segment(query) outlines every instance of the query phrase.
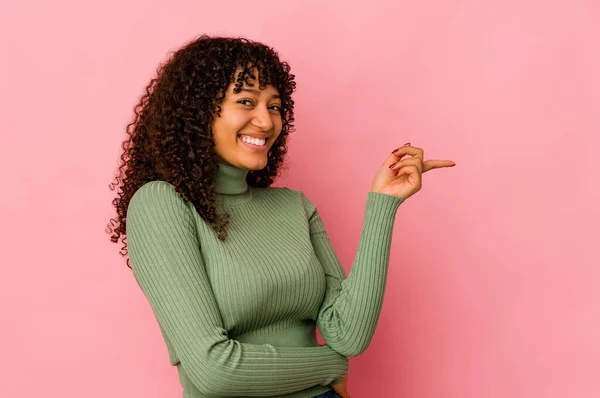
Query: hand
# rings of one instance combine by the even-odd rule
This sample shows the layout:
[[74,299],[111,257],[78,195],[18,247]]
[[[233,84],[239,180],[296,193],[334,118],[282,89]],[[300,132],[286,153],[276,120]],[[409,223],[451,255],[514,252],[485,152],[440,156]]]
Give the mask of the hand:
[[[386,160],[377,173],[373,181],[371,191],[391,195],[405,200],[420,190],[422,186],[422,173],[438,168],[452,167],[456,165],[452,160],[433,160],[423,161],[424,155],[424,151],[407,143],[403,146],[395,150]],[[407,155],[411,157],[401,159]]]
[[331,384],[332,387],[335,392],[343,398],[350,398],[350,397],[347,391],[347,383],[348,375],[347,373],[343,380],[335,384]]

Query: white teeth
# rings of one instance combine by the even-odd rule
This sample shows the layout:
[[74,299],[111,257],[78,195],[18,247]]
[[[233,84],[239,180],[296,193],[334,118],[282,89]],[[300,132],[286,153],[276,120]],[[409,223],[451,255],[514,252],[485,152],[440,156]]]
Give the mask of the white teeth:
[[266,141],[266,139],[261,139],[253,138],[243,135],[241,135],[241,138],[244,142],[253,144],[259,146],[265,145]]

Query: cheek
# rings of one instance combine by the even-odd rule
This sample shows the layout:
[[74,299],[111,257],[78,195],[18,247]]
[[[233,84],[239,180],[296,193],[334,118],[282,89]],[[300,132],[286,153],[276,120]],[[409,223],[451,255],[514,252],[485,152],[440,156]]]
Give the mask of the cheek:
[[216,145],[220,144],[234,141],[237,139],[237,135],[241,130],[245,124],[245,121],[239,115],[233,114],[224,114],[223,112],[221,117],[216,119],[213,123],[212,129],[213,131],[213,137]]
[[279,118],[273,118],[273,123],[275,131],[276,131],[278,135],[280,131],[281,133],[283,123],[281,117],[277,117]]

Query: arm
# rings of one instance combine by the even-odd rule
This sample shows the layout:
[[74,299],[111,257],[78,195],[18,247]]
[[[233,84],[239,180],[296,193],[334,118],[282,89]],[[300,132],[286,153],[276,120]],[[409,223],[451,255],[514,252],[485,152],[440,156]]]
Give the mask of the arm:
[[322,221],[315,206],[302,194],[309,218],[311,240],[316,254],[324,269],[327,282],[327,290],[317,318],[317,326],[327,344],[342,355],[349,356],[357,356],[367,348],[373,336],[382,306],[387,274],[393,226],[396,212],[403,200],[389,195],[369,191],[367,199],[364,222],[357,253],[347,278],[329,239]]
[[147,298],[158,321],[175,350],[183,368],[196,387],[205,394],[225,396],[266,396],[290,393],[318,385],[327,385],[347,372],[349,360],[326,345],[315,347],[278,347],[268,344],[245,344],[228,338],[202,259],[191,210],[171,184],[163,182],[154,182],[145,185],[136,192],[128,206],[126,230],[129,253],[135,278]]

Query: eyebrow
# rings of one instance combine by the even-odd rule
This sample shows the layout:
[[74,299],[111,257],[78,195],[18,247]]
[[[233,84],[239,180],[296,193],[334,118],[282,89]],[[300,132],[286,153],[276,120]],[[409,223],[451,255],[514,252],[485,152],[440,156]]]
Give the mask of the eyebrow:
[[[257,96],[260,96],[260,92],[259,91],[254,89],[244,88],[243,87],[239,89],[241,90],[239,91],[244,91],[249,92]],[[273,94],[271,97],[271,99],[278,98],[276,99],[280,99],[282,97],[278,94]]]

